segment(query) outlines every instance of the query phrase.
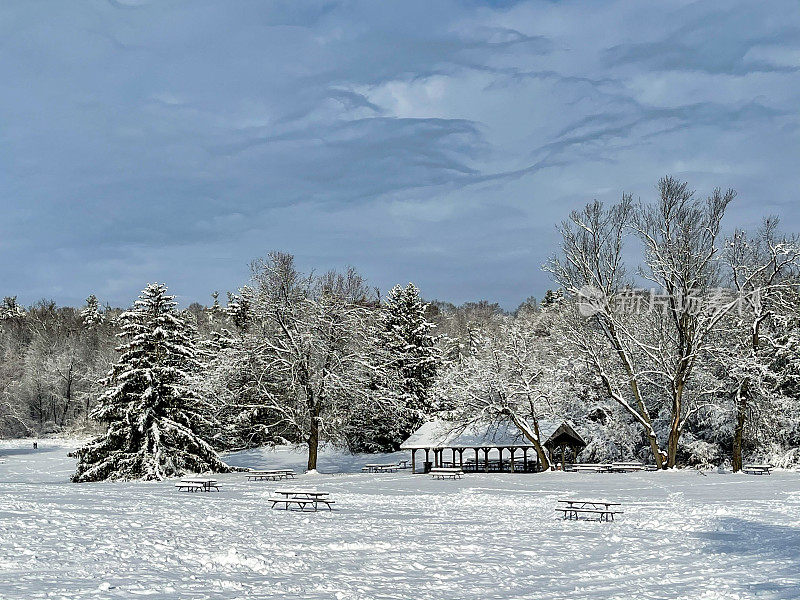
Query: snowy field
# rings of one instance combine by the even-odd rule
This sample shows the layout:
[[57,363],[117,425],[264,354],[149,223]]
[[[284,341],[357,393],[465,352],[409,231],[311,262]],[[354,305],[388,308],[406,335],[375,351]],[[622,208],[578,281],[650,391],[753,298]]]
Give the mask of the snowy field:
[[[334,512],[304,513],[269,510],[264,497],[284,482],[246,482],[241,474],[221,475],[221,493],[178,493],[171,482],[82,484],[68,483],[75,462],[66,456],[67,444],[44,440],[35,454],[28,443],[1,442],[0,452],[0,599],[48,598],[206,598],[465,599],[525,598],[548,599],[657,599],[800,598],[800,473],[780,471],[769,477],[691,472],[624,474],[467,475],[462,481],[435,481],[408,474],[360,474],[364,462],[384,462],[402,455],[358,457],[324,453],[319,470],[339,473],[300,476],[295,484],[330,491],[338,509]],[[554,509],[559,498],[607,499],[622,502],[625,513],[616,523],[570,522],[557,519]],[[257,467],[291,467],[302,471],[303,455],[283,449],[245,452],[227,457],[232,464]]]

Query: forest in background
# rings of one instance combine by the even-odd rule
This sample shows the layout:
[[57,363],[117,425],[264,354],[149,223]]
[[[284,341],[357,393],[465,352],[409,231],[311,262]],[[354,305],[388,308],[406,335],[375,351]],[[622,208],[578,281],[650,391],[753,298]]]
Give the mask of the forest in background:
[[[766,218],[758,231],[722,234],[723,215],[736,194],[719,190],[698,200],[684,182],[664,177],[653,200],[641,203],[626,195],[614,206],[592,201],[560,224],[562,245],[545,266],[555,284],[540,302],[531,297],[511,313],[488,301],[456,305],[439,301],[425,302],[414,284],[394,287],[383,299],[354,269],[320,274],[299,272],[291,255],[275,251],[251,264],[251,280],[222,300],[215,292],[209,305],[194,304],[179,310],[163,285],[150,284],[131,309],[103,307],[93,294],[83,307],[60,307],[46,299],[24,308],[10,295],[0,306],[0,437],[72,433],[133,439],[135,430],[154,432],[146,443],[151,454],[172,435],[174,446],[206,444],[217,451],[281,443],[306,444],[312,469],[320,443],[334,443],[355,452],[393,450],[420,424],[434,415],[460,421],[513,419],[538,447],[538,420],[569,419],[589,443],[578,459],[588,462],[636,458],[664,467],[730,464],[738,470],[744,457],[786,465],[800,463],[800,318],[797,237],[780,233],[776,217]],[[624,264],[632,240],[642,253],[635,265]],[[130,386],[132,372],[151,382],[148,386]],[[113,422],[129,424],[112,435]]]

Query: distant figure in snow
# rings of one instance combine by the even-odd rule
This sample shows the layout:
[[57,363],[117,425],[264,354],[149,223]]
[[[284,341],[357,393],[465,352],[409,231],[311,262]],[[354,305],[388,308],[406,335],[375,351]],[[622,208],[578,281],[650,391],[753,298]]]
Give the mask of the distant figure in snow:
[[38,449],[38,443],[39,442],[35,441],[33,443],[33,448],[34,450]]

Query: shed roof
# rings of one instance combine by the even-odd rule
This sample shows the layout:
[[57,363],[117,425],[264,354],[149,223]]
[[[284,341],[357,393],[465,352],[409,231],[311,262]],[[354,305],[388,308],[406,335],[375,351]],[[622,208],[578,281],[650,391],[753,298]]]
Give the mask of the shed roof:
[[569,421],[564,421],[545,439],[544,444],[550,451],[562,444],[576,448],[583,449],[587,444]]
[[[467,424],[436,419],[425,423],[406,440],[401,445],[401,449],[477,448],[492,447],[533,447],[533,443],[525,437],[519,429],[510,419],[497,422],[476,422]],[[562,421],[539,420],[539,430],[543,444],[560,426]]]

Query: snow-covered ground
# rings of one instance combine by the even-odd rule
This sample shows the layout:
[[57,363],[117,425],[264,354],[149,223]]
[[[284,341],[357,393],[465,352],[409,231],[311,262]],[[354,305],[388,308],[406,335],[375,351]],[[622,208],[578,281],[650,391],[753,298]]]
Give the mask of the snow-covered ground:
[[[383,462],[401,455],[353,457],[324,452],[319,470],[339,473],[300,476],[295,483],[247,482],[241,474],[223,475],[221,493],[179,493],[171,482],[72,484],[67,481],[75,466],[64,443],[42,439],[35,453],[27,442],[0,443],[0,597],[4,600],[46,598],[208,598],[465,599],[525,598],[548,599],[645,599],[800,598],[800,473],[778,472],[769,477],[689,472],[604,475],[600,474],[468,475],[461,481],[432,481],[424,475],[359,473],[364,462]],[[330,491],[338,509],[334,512],[304,513],[269,510],[265,498],[273,489],[291,484]],[[557,519],[554,509],[559,498],[609,499],[621,502],[625,513],[614,523],[570,522]],[[283,449],[243,452],[227,457],[233,465],[303,468],[303,455]]]

